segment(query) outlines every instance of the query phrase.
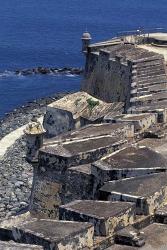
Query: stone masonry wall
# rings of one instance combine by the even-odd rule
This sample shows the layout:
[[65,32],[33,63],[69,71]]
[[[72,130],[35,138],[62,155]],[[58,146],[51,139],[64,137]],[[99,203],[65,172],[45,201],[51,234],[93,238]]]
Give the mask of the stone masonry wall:
[[131,85],[131,65],[120,62],[120,58],[110,58],[110,53],[104,50],[99,52],[99,56],[97,53],[91,53],[87,55],[87,58],[85,72],[85,79],[82,86],[83,90],[94,96],[95,96],[107,102],[125,102],[127,107],[129,106],[130,93]]

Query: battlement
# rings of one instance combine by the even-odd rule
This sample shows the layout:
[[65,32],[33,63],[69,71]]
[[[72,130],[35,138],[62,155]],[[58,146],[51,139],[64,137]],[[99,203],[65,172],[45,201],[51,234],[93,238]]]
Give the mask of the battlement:
[[[32,159],[34,171],[33,182],[28,213],[7,219],[0,222],[0,246],[10,249],[27,249],[62,250],[83,249],[102,250],[111,247],[115,249],[132,249],[140,247],[144,250],[144,243],[148,248],[152,239],[156,247],[167,245],[166,235],[167,231],[166,221],[167,217],[167,152],[166,148],[167,140],[167,114],[166,110],[167,98],[167,79],[165,61],[163,55],[142,47],[143,44],[132,44],[127,36],[126,42],[121,38],[90,45],[91,35],[86,31],[82,37],[83,51],[86,56],[85,79],[83,91],[68,95],[48,105],[42,126],[37,120],[32,121],[26,128],[25,133],[28,148],[27,155]],[[140,229],[146,234],[145,238]],[[159,242],[159,237],[164,240]],[[157,40],[153,37],[149,38]]]

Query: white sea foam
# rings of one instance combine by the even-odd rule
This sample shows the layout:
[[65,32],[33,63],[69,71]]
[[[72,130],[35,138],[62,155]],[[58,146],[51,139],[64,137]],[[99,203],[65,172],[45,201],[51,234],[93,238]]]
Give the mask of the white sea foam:
[[4,72],[0,72],[0,78],[3,78],[15,76],[16,74],[12,71],[5,70]]

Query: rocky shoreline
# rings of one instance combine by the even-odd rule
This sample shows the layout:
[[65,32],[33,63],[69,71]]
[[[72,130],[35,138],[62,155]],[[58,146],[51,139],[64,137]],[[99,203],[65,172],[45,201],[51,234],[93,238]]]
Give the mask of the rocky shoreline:
[[83,68],[71,67],[65,67],[61,68],[53,67],[35,67],[37,68],[27,69],[21,69],[21,70],[19,69],[13,72],[17,75],[25,75],[23,76],[29,75],[40,74],[44,75],[49,74],[56,74],[54,75],[63,74],[79,75],[83,74],[84,71]]
[[[1,161],[0,159],[0,214],[0,218],[8,217],[14,215],[18,213],[24,209],[25,210],[29,203],[29,199],[31,191],[32,180],[33,176],[33,169],[31,165],[27,162],[25,158],[26,152],[26,141],[24,136],[23,136],[15,142],[7,151],[5,155]],[[31,120],[33,115],[37,117],[44,115],[46,109],[46,105],[54,101],[59,99],[69,93],[57,93],[50,97],[42,98],[28,103],[18,108],[7,114],[6,114],[4,118],[0,120],[0,139],[7,134],[24,125]]]

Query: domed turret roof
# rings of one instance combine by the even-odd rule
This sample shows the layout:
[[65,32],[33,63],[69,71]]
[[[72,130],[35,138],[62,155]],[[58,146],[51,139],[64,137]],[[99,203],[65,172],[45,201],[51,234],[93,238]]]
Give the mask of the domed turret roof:
[[44,128],[43,127],[43,126],[38,120],[33,118],[31,122],[26,126],[25,131],[24,129],[25,134],[35,135],[40,134],[42,134],[46,132]]
[[86,32],[83,33],[82,37],[83,41],[85,39],[86,40],[87,39],[91,40],[92,39],[90,33],[86,31]]

